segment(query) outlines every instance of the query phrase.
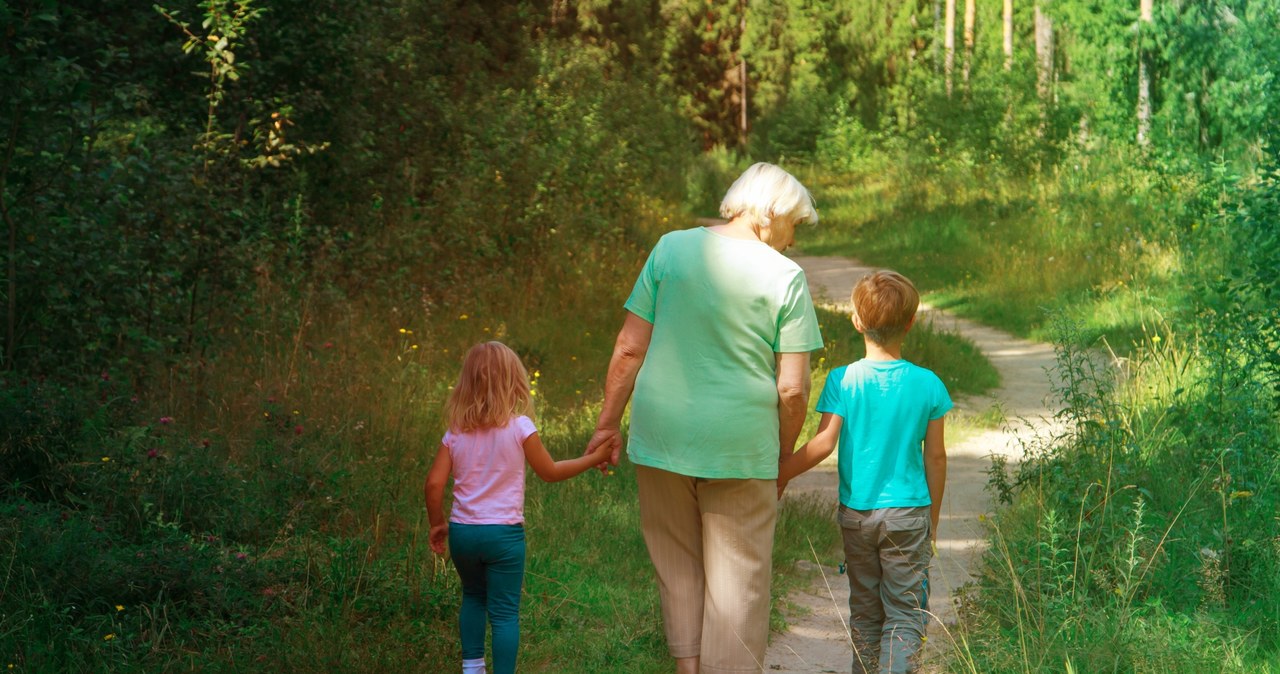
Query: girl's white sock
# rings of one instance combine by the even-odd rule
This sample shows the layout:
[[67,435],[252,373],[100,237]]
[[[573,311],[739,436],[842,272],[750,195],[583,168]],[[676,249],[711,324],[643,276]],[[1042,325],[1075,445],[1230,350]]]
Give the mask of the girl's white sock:
[[479,659],[464,660],[462,663],[462,670],[463,674],[486,674],[486,667],[484,658],[477,658]]

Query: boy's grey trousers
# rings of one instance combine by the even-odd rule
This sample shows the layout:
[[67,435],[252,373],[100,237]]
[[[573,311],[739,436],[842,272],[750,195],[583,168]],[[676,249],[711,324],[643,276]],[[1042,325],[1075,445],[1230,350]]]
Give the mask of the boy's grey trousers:
[[927,621],[928,593],[928,569],[931,557],[930,518],[928,506],[866,510],[854,510],[841,505],[838,517],[842,532],[850,590],[850,623],[854,649],[852,674],[902,673],[915,672]]

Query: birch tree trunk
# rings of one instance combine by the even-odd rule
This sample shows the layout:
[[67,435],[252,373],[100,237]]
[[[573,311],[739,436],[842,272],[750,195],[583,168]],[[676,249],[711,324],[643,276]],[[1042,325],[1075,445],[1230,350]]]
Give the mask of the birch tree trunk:
[[969,81],[972,65],[975,37],[975,31],[976,13],[975,0],[965,0],[964,25],[964,59],[962,76],[965,83]]
[[954,55],[955,20],[956,0],[946,0],[945,7],[944,34],[944,73],[946,94],[949,98],[952,93],[952,88],[955,54]]
[[1140,42],[1138,72],[1137,113],[1137,141],[1139,146],[1144,148],[1149,146],[1150,142],[1151,108],[1151,78],[1149,58],[1146,52],[1141,47],[1141,42],[1149,30],[1153,20],[1153,0],[1140,0],[1139,37]]
[[1054,38],[1052,20],[1043,10],[1051,0],[1039,0],[1035,8],[1034,19],[1035,24],[1034,29],[1037,71],[1037,92],[1043,106],[1046,110],[1051,103],[1053,94]]
[[1004,0],[1003,7],[1003,47],[1005,59],[1004,64],[1004,69],[1011,72],[1013,63],[1013,0]]

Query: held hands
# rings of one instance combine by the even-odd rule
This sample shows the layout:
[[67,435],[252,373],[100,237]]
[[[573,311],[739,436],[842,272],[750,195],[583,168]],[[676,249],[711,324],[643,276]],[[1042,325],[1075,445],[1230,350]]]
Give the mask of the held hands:
[[608,474],[609,466],[616,466],[619,461],[622,444],[620,429],[603,429],[597,428],[588,443],[584,456],[593,456],[598,462],[597,468],[604,474]]
[[432,551],[439,555],[445,555],[445,545],[448,534],[448,522],[442,524],[431,526],[429,534],[429,543]]

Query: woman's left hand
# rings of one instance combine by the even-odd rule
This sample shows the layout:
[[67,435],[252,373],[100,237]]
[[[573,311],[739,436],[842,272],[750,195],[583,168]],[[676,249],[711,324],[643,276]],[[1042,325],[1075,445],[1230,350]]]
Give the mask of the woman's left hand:
[[618,465],[622,443],[620,429],[597,429],[589,441],[584,456],[589,455],[596,451],[602,444],[610,447],[610,455],[608,461],[599,463],[597,467],[602,473],[607,473],[609,467]]

